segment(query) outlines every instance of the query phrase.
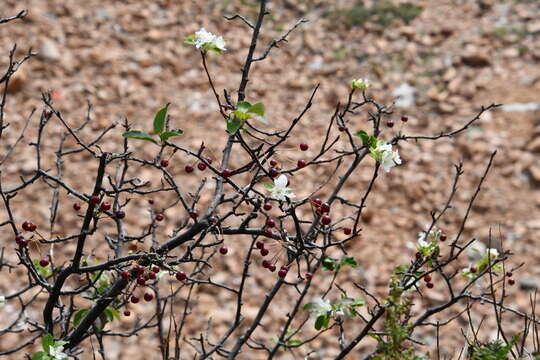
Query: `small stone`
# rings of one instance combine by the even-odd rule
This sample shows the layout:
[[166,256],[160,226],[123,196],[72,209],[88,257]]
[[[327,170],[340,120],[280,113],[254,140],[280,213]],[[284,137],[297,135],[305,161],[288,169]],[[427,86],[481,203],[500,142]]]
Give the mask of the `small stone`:
[[45,60],[55,62],[60,60],[61,58],[61,54],[57,44],[53,40],[49,39],[45,39],[42,44],[41,48],[39,52],[39,56],[43,58]]
[[540,137],[536,137],[532,142],[531,141],[527,147],[527,150],[533,152],[540,152]]
[[538,183],[540,183],[540,165],[531,165],[528,170],[532,178],[532,180]]
[[524,278],[519,281],[519,286],[521,290],[530,291],[537,289],[537,284],[536,279],[532,278]]
[[475,67],[482,67],[489,66],[491,63],[489,58],[485,53],[478,51],[477,52],[473,52],[463,55],[461,59],[462,63],[468,66]]

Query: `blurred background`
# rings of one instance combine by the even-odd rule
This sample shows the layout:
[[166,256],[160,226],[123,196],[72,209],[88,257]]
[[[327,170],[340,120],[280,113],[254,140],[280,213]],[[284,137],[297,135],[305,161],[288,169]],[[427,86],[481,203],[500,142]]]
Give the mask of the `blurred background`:
[[[301,18],[309,20],[291,34],[288,41],[272,51],[268,59],[253,65],[246,99],[264,103],[271,128],[282,129],[301,111],[315,86],[321,84],[313,105],[284,151],[277,155],[281,163],[297,163],[297,143],[307,141],[314,156],[337,103],[346,101],[352,78],[367,77],[373,84],[368,93],[382,104],[394,104],[394,128],[384,128],[381,137],[387,140],[399,132],[409,135],[428,135],[459,128],[476,115],[483,104],[500,103],[505,105],[488,113],[459,137],[431,142],[400,142],[399,151],[404,163],[379,179],[362,219],[363,235],[348,246],[349,253],[358,259],[360,267],[346,275],[382,295],[386,293],[389,277],[396,262],[407,263],[415,253],[407,245],[416,241],[419,232],[430,222],[430,211],[444,205],[452,184],[455,164],[463,161],[465,170],[454,207],[438,226],[451,237],[459,229],[461,218],[492,152],[497,150],[494,166],[476,203],[464,234],[466,239],[475,238],[487,245],[490,228],[497,248],[509,249],[515,254],[508,265],[526,264],[516,275],[516,286],[508,290],[515,307],[526,312],[529,307],[529,294],[537,288],[540,278],[538,238],[540,231],[540,5],[536,0],[329,1],[269,0],[269,13],[261,35],[259,52]],[[241,14],[252,21],[258,12],[258,2],[245,0],[205,1],[88,1],[3,0],[0,17],[10,16],[25,8],[30,12],[26,18],[0,27],[0,69],[5,69],[10,48],[17,43],[17,56],[22,56],[31,48],[40,54],[23,65],[10,84],[5,114],[11,125],[0,146],[3,152],[13,144],[32,108],[43,109],[40,92],[53,91],[56,105],[71,126],[81,125],[92,103],[90,126],[81,137],[90,142],[101,129],[127,118],[135,128],[149,130],[155,111],[169,101],[172,124],[186,132],[177,142],[196,150],[202,140],[218,160],[227,134],[196,50],[182,42],[184,38],[202,27],[225,38],[228,51],[220,56],[209,56],[209,68],[217,88],[236,93],[251,34],[240,20],[227,21],[223,15]],[[35,165],[34,150],[27,144],[34,138],[37,121],[35,117],[22,144],[2,172],[3,187],[10,188],[19,182],[19,176],[30,176]],[[29,216],[47,228],[51,195],[43,185],[44,192],[32,191],[16,198],[17,218],[21,222]],[[66,182],[89,193],[97,162],[77,155],[65,167]],[[141,348],[149,351],[156,345],[150,337],[107,339],[111,358],[139,358]],[[290,181],[300,197],[307,195],[334,171],[334,166],[309,167]],[[77,231],[78,218],[71,210],[72,198],[62,193],[58,223],[49,233],[65,234]],[[197,301],[207,312],[189,326],[195,336],[212,315],[219,333],[220,316],[214,313],[217,299],[201,290]],[[182,169],[190,160],[177,153],[170,161],[170,171],[188,191],[195,191],[200,175],[186,176]],[[134,230],[149,222],[146,201],[134,202],[126,221]],[[360,198],[371,176],[368,163],[344,192],[347,196]],[[50,125],[44,141],[44,149],[54,154],[63,129],[58,122]],[[102,150],[117,152],[123,130],[120,124],[103,138]],[[233,256],[216,265],[216,278],[230,280],[238,266]],[[337,349],[335,341],[323,339],[317,344],[321,350],[309,359],[330,359]],[[418,309],[438,303],[442,294],[434,289],[414,300]],[[370,129],[367,112],[350,116],[348,125],[351,130]],[[445,354],[449,356],[465,342],[459,331],[449,332]],[[156,155],[154,147],[133,142],[139,156],[151,159]],[[160,174],[141,167],[139,178],[159,184]],[[165,229],[172,229],[179,210],[169,209]],[[432,348],[434,335],[427,331],[420,340]],[[0,293],[7,293],[12,280],[0,282]],[[10,247],[11,235],[0,236],[0,245]],[[269,318],[284,319],[278,310],[269,312]],[[254,287],[253,309],[261,302]],[[264,274],[253,275],[266,287]],[[409,117],[407,124],[398,121],[402,114]],[[318,194],[323,199],[329,188],[323,188]],[[165,206],[165,199],[156,199],[157,206]],[[0,339],[0,349],[9,345]],[[98,238],[95,253],[100,255]],[[229,246],[243,248],[241,242]],[[144,304],[139,313],[144,318]],[[89,351],[81,358],[91,358]]]

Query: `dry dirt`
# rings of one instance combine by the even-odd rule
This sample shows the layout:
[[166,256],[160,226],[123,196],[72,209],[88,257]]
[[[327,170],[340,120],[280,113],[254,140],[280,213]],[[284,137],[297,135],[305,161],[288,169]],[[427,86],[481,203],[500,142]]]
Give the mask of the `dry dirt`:
[[[466,132],[457,137],[434,142],[400,143],[399,150],[404,163],[379,179],[362,221],[363,235],[347,248],[361,266],[343,275],[342,285],[350,278],[383,295],[394,264],[408,262],[415,252],[407,247],[430,219],[430,211],[443,205],[450,190],[454,164],[463,161],[465,173],[460,184],[457,201],[440,226],[450,237],[459,229],[461,217],[492,152],[497,151],[494,166],[475,205],[464,235],[486,243],[490,228],[496,242],[515,254],[506,265],[512,267],[526,263],[515,275],[517,285],[509,289],[509,303],[521,311],[529,311],[529,295],[540,281],[538,238],[540,234],[540,6],[537,1],[491,0],[474,1],[456,0],[416,1],[424,10],[409,25],[400,20],[381,26],[373,19],[362,26],[345,26],[343,18],[334,17],[336,8],[351,9],[352,1],[303,1],[283,0],[270,2],[271,13],[261,37],[261,49],[302,17],[310,20],[291,35],[290,40],[253,68],[248,89],[248,100],[264,102],[272,128],[281,129],[301,110],[316,84],[321,84],[313,106],[277,159],[286,164],[316,153],[336,103],[345,101],[352,78],[369,77],[374,85],[368,93],[380,102],[391,104],[393,91],[406,83],[415,89],[413,105],[395,108],[396,127],[382,131],[387,140],[399,131],[408,134],[435,134],[462,126],[477,113],[481,106],[493,103],[512,104],[487,113]],[[81,137],[90,142],[98,131],[127,117],[134,127],[148,129],[155,110],[171,101],[170,113],[175,126],[186,131],[178,143],[196,150],[203,140],[212,155],[218,159],[227,135],[203,71],[199,54],[182,39],[203,26],[226,39],[228,51],[222,56],[210,56],[209,67],[218,89],[237,90],[240,68],[249,44],[249,30],[239,21],[226,21],[222,15],[240,12],[252,20],[258,7],[251,1],[85,1],[3,0],[0,16],[12,15],[22,8],[30,10],[27,19],[0,26],[0,68],[5,68],[9,49],[16,41],[20,57],[31,47],[41,53],[24,65],[11,86],[5,114],[11,126],[0,146],[4,152],[15,140],[32,108],[42,109],[41,91],[56,90],[58,97],[56,104],[72,127],[82,123],[89,101],[93,106],[91,127]],[[197,294],[198,309],[190,316],[186,339],[205,330],[208,317],[212,317],[216,340],[232,307],[221,295],[201,289]],[[159,359],[154,332],[143,332],[139,337],[106,339],[110,359]],[[30,217],[43,228],[47,228],[51,195],[42,184],[21,195],[14,204],[17,222]],[[10,188],[32,173],[34,149],[27,144],[34,138],[37,119],[35,115],[24,141],[2,171],[3,187]],[[97,161],[75,156],[64,166],[67,183],[89,193]],[[310,167],[290,180],[302,197],[331,175],[334,166]],[[242,239],[229,245],[234,255],[215,260],[213,279],[233,285],[240,270],[234,253],[242,249]],[[59,220],[53,231],[57,234],[75,232],[80,221],[71,210],[72,198],[62,193]],[[194,191],[202,174],[185,176],[182,168],[191,160],[175,153],[169,170],[186,191]],[[267,343],[285,317],[281,306],[270,309],[256,338]],[[249,319],[262,299],[260,288],[272,284],[267,273],[254,273],[246,314]],[[311,347],[310,359],[331,359],[338,349],[336,338],[329,333]],[[459,323],[445,331],[441,355],[451,359],[465,342],[458,330]],[[142,200],[129,205],[127,223],[134,232],[148,222],[148,205]],[[371,177],[367,166],[359,171],[343,194],[357,200]],[[415,298],[415,312],[441,301],[443,285],[435,279],[436,287]],[[49,125],[43,146],[53,154],[63,128],[56,123]],[[151,307],[132,306],[133,315],[112,326],[117,330],[128,329],[136,317],[146,318]],[[119,125],[102,139],[102,150],[117,151],[122,129]],[[20,274],[3,271],[0,294],[8,294]],[[15,261],[10,233],[4,226],[0,242],[9,260]],[[369,129],[366,113],[350,117],[350,129]],[[160,174],[141,167],[138,177],[158,185]],[[156,154],[153,145],[137,145],[137,155],[151,160]],[[186,215],[172,209],[168,210],[163,236],[174,226],[173,219]],[[426,351],[434,346],[434,331],[425,331],[417,340],[427,343]],[[310,143],[310,150],[303,156],[295,149],[301,140]],[[104,248],[97,235],[91,240],[98,257]],[[368,352],[373,344],[366,344],[349,358],[355,359]],[[518,319],[508,316],[509,328],[516,329]],[[13,339],[0,339],[0,349],[5,349]],[[89,341],[82,359],[92,359]],[[167,199],[156,199],[156,208],[167,205]],[[410,116],[407,125],[398,121],[401,114]],[[57,251],[68,255],[73,251],[69,246]],[[486,325],[485,334],[489,338],[495,330]],[[317,195],[323,199],[329,190],[326,186]],[[192,349],[186,346],[184,358],[191,358]],[[477,321],[487,305],[477,307]],[[255,359],[257,355],[242,354],[240,359]],[[13,303],[0,310],[7,314]],[[287,306],[287,295],[278,300]],[[0,222],[6,218],[2,208]]]

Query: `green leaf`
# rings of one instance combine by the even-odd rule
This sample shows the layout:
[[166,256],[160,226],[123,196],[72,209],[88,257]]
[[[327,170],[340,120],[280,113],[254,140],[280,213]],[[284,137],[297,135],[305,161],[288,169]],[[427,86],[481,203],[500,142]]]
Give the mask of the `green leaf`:
[[193,45],[195,44],[195,40],[194,36],[190,36],[184,39],[184,43],[188,44]]
[[46,353],[42,351],[41,351],[32,355],[31,360],[43,360],[48,358],[48,353]]
[[121,317],[119,311],[111,307],[107,307],[106,310],[108,310],[108,317],[110,322],[112,322],[114,319],[119,320],[120,320]]
[[148,134],[144,132],[136,130],[131,130],[133,131],[124,132],[123,137],[148,141],[153,142],[151,143],[157,144],[156,140],[154,139]]
[[350,306],[355,307],[361,306],[365,305],[365,299],[360,298],[356,298]]
[[264,117],[265,112],[264,105],[261,103],[256,103],[256,104],[250,107],[247,111],[247,112],[256,114],[262,117]]
[[237,103],[236,108],[238,110],[242,111],[243,113],[247,113],[252,106],[249,102],[245,101],[241,101]]
[[78,326],[79,324],[86,315],[90,310],[91,309],[81,309],[83,310],[79,310],[75,315],[73,320],[73,324],[74,326]]
[[50,346],[54,344],[54,339],[52,335],[50,334],[46,334],[42,339],[42,347],[46,354],[49,354]]
[[264,188],[270,191],[273,189],[274,189],[275,185],[274,184],[264,183],[264,185],[262,186],[266,187]]
[[328,312],[327,314],[321,315],[317,317],[315,324],[315,328],[316,330],[320,330],[323,328],[327,328],[329,323],[330,318],[330,314]]
[[349,266],[355,268],[357,267],[357,263],[354,257],[350,256],[345,256],[347,257],[343,257],[340,262],[340,265]]
[[167,113],[170,103],[167,103],[165,106],[156,113],[153,124],[153,132],[156,134],[160,134],[163,132]]
[[368,147],[369,143],[369,135],[364,131],[362,130],[355,132],[354,136],[357,136],[361,138],[364,146]]
[[330,271],[335,271],[338,266],[337,260],[334,259],[329,257],[325,256],[322,261],[322,264],[323,268]]
[[302,340],[294,339],[290,339],[292,340],[288,340],[287,343],[288,345],[293,346],[301,345],[303,342]]
[[305,304],[303,308],[304,311],[309,311],[313,308],[313,304],[311,303],[307,303],[309,304]]
[[251,114],[250,116],[247,112],[243,112],[242,110],[235,110],[231,112],[238,118],[242,120],[246,120],[251,118]]
[[227,130],[230,134],[234,134],[239,130],[243,123],[243,121],[239,119],[237,118],[239,117],[235,117],[232,119],[227,120]]
[[183,135],[183,130],[178,129],[176,130],[169,131],[163,132],[160,134],[160,138],[163,143],[164,142],[166,141],[171,137]]

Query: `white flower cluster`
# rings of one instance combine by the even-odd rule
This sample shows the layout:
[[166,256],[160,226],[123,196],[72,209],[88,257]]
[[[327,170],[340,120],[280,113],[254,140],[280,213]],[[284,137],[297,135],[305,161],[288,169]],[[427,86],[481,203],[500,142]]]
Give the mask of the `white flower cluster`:
[[63,352],[64,348],[62,345],[55,346],[51,345],[49,348],[49,356],[53,358],[51,359],[57,360],[61,360],[68,359],[68,356]]
[[371,85],[371,82],[366,78],[360,78],[358,79],[353,79],[352,84],[352,88],[354,89],[358,89],[364,91],[368,89]]
[[204,48],[213,48],[218,49],[221,51],[226,51],[225,44],[223,37],[214,35],[210,32],[208,32],[205,28],[201,28],[200,30],[195,33],[195,37],[193,42],[197,49]]
[[391,169],[393,167],[402,163],[401,159],[397,150],[395,151],[392,150],[392,145],[388,144],[383,141],[378,141],[377,146],[373,149],[371,149],[371,154],[374,159],[380,163],[383,167],[384,171],[388,173]]
[[282,201],[286,199],[287,198],[294,198],[296,195],[292,192],[290,188],[287,187],[288,183],[288,180],[286,176],[282,174],[278,178],[274,180],[274,184],[271,188],[270,190],[271,192],[271,196],[276,199]]

